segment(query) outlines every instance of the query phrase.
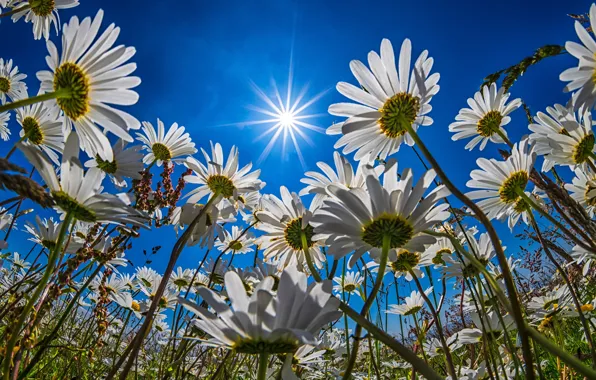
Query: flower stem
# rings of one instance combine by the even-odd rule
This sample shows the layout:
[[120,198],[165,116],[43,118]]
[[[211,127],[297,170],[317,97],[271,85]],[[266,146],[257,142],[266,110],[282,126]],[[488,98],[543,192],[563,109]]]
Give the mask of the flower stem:
[[12,16],[14,14],[27,9],[30,8],[30,4],[27,4],[21,7],[12,9],[12,10],[2,14],[0,14],[0,18]]
[[[529,205],[552,223],[572,240],[577,244],[583,248],[591,252],[596,254],[596,249],[586,244],[577,238],[575,234],[570,231],[558,221],[554,218],[547,212],[534,202],[531,198],[527,196],[524,191],[520,189],[517,192],[520,197]],[[594,242],[588,242],[592,245]]]
[[514,144],[509,140],[501,128],[502,127],[499,127],[496,132],[507,145],[511,148],[512,148]]
[[259,356],[259,362],[258,369],[257,380],[266,380],[269,358],[269,354],[265,353],[261,353]]
[[[382,285],[386,267],[388,260],[388,256],[390,248],[391,237],[388,233],[383,236],[382,251],[376,279],[374,285],[361,310],[360,315],[363,319],[366,319],[368,313],[376,297],[376,296]],[[358,353],[362,330],[362,325],[357,322],[354,335],[354,341],[351,354],[343,376],[343,380],[350,379],[351,373],[353,371]]]
[[5,157],[5,158],[7,161],[16,150],[17,146],[20,142],[24,141],[27,136],[25,135],[22,136],[13,146],[10,150]]
[[424,291],[419,280],[413,270],[410,269],[409,272],[411,276],[412,276],[421,295],[427,304],[430,310],[432,315],[436,322],[437,326],[437,330],[445,355],[445,360],[446,360],[449,373],[452,379],[456,379],[457,377],[451,353],[443,332],[442,324],[434,306]]
[[61,227],[56,245],[49,255],[47,265],[45,271],[32,296],[28,301],[16,323],[11,328],[11,336],[5,348],[5,354],[3,362],[3,380],[10,380],[10,372],[12,361],[12,357],[13,351],[20,336],[20,331],[33,307],[38,298],[40,297],[53,273],[56,260],[61,252],[68,229],[73,219],[73,215],[71,213],[67,213]]
[[407,131],[424,155],[448,190],[473,211],[476,216],[486,229],[496,253],[500,267],[502,267],[503,277],[507,290],[513,313],[512,314],[519,331],[521,339],[523,358],[527,369],[526,376],[527,380],[534,380],[535,376],[533,366],[533,357],[528,334],[525,330],[525,322],[522,311],[515,284],[499,237],[494,227],[486,215],[479,206],[466,196],[452,183],[433,156],[413,129],[411,125],[406,125]]
[[63,88],[56,91],[39,95],[16,101],[0,106],[0,113],[3,112],[14,109],[53,99],[62,98],[71,98],[71,90],[68,88]]
[[120,379],[125,380],[129,372],[133,365],[144,340],[148,333],[151,326],[161,298],[166,288],[178,258],[182,252],[191,236],[194,229],[198,222],[211,207],[215,200],[220,197],[218,193],[214,193],[192,222],[189,225],[183,234],[175,243],[171,253],[169,261],[161,281],[155,294],[149,309],[146,314],[144,323],[138,331],[136,335],[125,351],[121,356],[119,361],[112,368],[105,379],[112,379],[115,375],[130,353],[130,356],[120,375]]

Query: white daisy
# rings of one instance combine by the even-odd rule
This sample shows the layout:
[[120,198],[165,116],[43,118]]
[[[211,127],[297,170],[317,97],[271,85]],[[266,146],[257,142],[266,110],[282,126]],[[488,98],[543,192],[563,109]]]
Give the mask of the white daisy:
[[456,122],[449,125],[449,131],[455,133],[452,137],[453,141],[466,138],[473,137],[471,141],[465,146],[465,149],[471,150],[480,143],[480,150],[484,149],[489,140],[494,143],[506,143],[499,134],[499,131],[506,136],[508,135],[503,127],[511,121],[509,114],[521,106],[521,99],[515,99],[507,104],[510,94],[505,92],[505,87],[498,90],[496,84],[494,82],[489,86],[485,86],[479,91],[475,93],[474,97],[467,100],[470,107],[461,109],[456,117]]
[[[415,290],[411,292],[410,296],[405,296],[403,304],[397,304],[389,305],[389,309],[385,313],[407,316],[415,314],[422,310],[423,306],[424,308],[425,301],[423,297],[420,292]],[[433,288],[431,287],[424,292],[427,296],[432,292]]]
[[20,108],[16,110],[17,120],[21,126],[20,137],[27,143],[37,147],[46,153],[55,164],[59,165],[59,161],[58,154],[61,154],[64,148],[64,142],[65,138],[62,128],[62,120],[58,109],[54,108],[48,108],[45,102],[42,102]]
[[[46,219],[41,219],[37,214],[35,218],[36,223],[34,224],[28,221],[25,225],[25,229],[31,236],[28,240],[36,243],[50,250],[54,249],[58,241],[61,225],[59,222],[55,222],[52,218]],[[68,246],[64,247],[66,253],[74,253],[83,246],[82,242],[74,236],[67,240]]]
[[169,280],[169,286],[179,291],[188,289],[191,284],[192,279],[194,275],[194,270],[190,269],[183,269],[179,266],[176,271],[173,272]]
[[500,219],[507,215],[510,211],[517,207],[522,207],[518,204],[524,202],[519,193],[526,188],[536,155],[528,144],[529,140],[525,139],[513,146],[511,156],[505,161],[498,161],[494,159],[479,158],[476,162],[481,169],[471,171],[471,180],[466,183],[469,188],[481,189],[466,193],[471,200],[483,199],[476,204],[487,214],[489,219],[495,218]]
[[[532,210],[532,206],[525,202],[517,202],[508,212],[508,226],[512,232],[514,227],[520,219],[527,225],[530,225],[529,218],[529,214]],[[538,187],[534,186],[534,188],[531,192],[525,191],[524,192],[526,196],[533,200],[534,203],[544,209],[546,209],[545,203],[543,199],[547,194],[542,193]]]
[[264,256],[266,260],[276,259],[280,268],[286,266],[295,258],[300,265],[305,265],[306,261],[304,254],[302,236],[304,235],[310,256],[317,267],[321,268],[325,257],[321,250],[321,246],[317,241],[313,240],[314,228],[311,223],[312,217],[312,212],[304,206],[299,196],[295,193],[290,193],[287,188],[282,186],[280,189],[281,199],[273,195],[264,195],[264,211],[257,212],[256,216],[260,223],[255,227],[267,233],[259,237],[260,246],[264,251]]
[[338,276],[333,278],[333,280],[336,284],[333,289],[336,292],[340,293],[344,292],[350,294],[360,294],[360,288],[362,283],[364,279],[359,272],[347,271],[344,276]]
[[23,80],[28,76],[19,72],[17,66],[13,67],[13,63],[12,59],[6,61],[0,57],[0,104],[5,104],[8,97],[13,102],[27,97],[27,87]]
[[[390,259],[385,269],[385,273],[392,272],[396,278],[404,277],[408,281],[412,281],[413,277],[410,271],[411,271],[419,278],[424,278],[425,274],[421,269],[433,264],[433,260],[436,256],[429,251],[419,252],[402,249],[398,249],[396,252],[396,257]],[[375,257],[373,261],[369,262],[366,266],[373,273],[378,273],[380,257]]]
[[258,179],[261,170],[250,171],[253,165],[250,163],[240,169],[238,163],[238,149],[233,145],[226,162],[224,158],[222,147],[219,143],[214,145],[211,141],[211,149],[212,153],[211,157],[203,148],[201,150],[207,163],[207,167],[192,157],[188,157],[185,164],[189,168],[193,170],[194,175],[185,176],[186,182],[200,185],[198,187],[187,194],[188,199],[187,203],[197,203],[205,197],[211,194],[217,194],[223,198],[236,198],[240,195],[260,190],[265,184]]
[[139,77],[128,76],[137,69],[135,63],[124,64],[136,53],[135,47],[113,46],[121,30],[112,23],[96,41],[103,16],[103,11],[99,10],[94,19],[86,18],[81,23],[76,16],[72,17],[69,24],[64,24],[62,43],[62,55],[59,56],[57,47],[50,41],[46,42],[49,54],[46,58],[51,71],[41,71],[36,74],[41,83],[40,90],[44,92],[66,92],[63,96],[48,102],[58,107],[64,112],[63,129],[66,134],[74,127],[81,137],[81,148],[91,156],[100,155],[103,160],[112,161],[113,155],[110,143],[107,137],[97,126],[103,127],[106,132],[110,132],[127,141],[134,141],[127,130],[140,128],[140,122],[129,114],[108,105],[134,105],[138,100],[138,94],[130,89],[139,85],[141,81]]
[[[221,223],[232,222],[236,220],[232,218],[226,219],[222,217],[219,211],[216,207],[212,206],[207,210],[205,211],[195,226],[188,244],[191,246],[195,245],[199,243],[201,247],[208,247],[210,250],[213,246],[217,237],[220,241],[224,239],[224,230]],[[205,205],[187,203],[182,206],[179,223],[182,226],[190,225],[195,218],[200,214]]]
[[406,126],[410,126],[416,131],[419,125],[429,126],[434,121],[426,115],[431,111],[430,100],[439,90],[438,81],[440,77],[438,73],[429,76],[434,60],[428,57],[428,52],[424,50],[414,64],[413,69],[410,73],[411,53],[411,41],[405,38],[401,48],[397,70],[392,44],[388,39],[382,39],[380,56],[372,50],[368,55],[370,70],[361,62],[356,60],[350,61],[350,68],[362,88],[343,82],[338,83],[337,89],[341,94],[358,103],[341,103],[330,105],[329,114],[348,117],[344,122],[336,124],[327,129],[327,135],[343,134],[336,144],[334,148],[344,147],[343,153],[348,154],[356,150],[355,160],[360,160],[366,157],[383,159],[399,150],[400,146],[404,141],[411,146],[415,143],[407,133]]
[[[288,354],[281,369],[281,378],[284,380],[298,380],[308,378],[314,378],[308,376],[310,375],[314,376],[319,374],[319,368],[325,365],[326,360],[323,357],[326,352],[326,350],[319,349],[320,347],[309,345],[304,345],[291,355]],[[302,376],[298,377],[294,372],[298,372]],[[325,373],[320,373],[322,376]]]
[[121,139],[116,142],[112,148],[115,158],[111,161],[104,160],[98,155],[93,159],[86,162],[85,166],[89,168],[96,167],[108,175],[115,186],[119,188],[123,188],[127,186],[127,182],[124,178],[128,178],[140,180],[142,177],[140,173],[144,168],[142,160],[143,154],[140,152],[141,146],[134,146],[126,149],[127,142]]
[[317,210],[313,219],[316,235],[314,239],[323,241],[329,246],[328,253],[338,259],[354,252],[350,260],[350,267],[368,250],[373,258],[380,259],[384,237],[390,237],[389,261],[396,261],[399,248],[414,252],[423,252],[426,245],[434,243],[436,239],[424,233],[425,230],[449,217],[448,204],[436,205],[439,200],[449,195],[449,191],[442,185],[437,187],[425,196],[436,175],[434,170],[427,171],[414,187],[412,170],[405,169],[398,180],[397,165],[393,166],[383,174],[383,184],[373,171],[368,172],[366,177],[367,191],[358,188],[349,190],[331,184],[328,189],[333,198],[325,200],[323,206]]
[[[58,9],[66,9],[75,7],[79,5],[79,0],[40,0],[32,1],[18,0],[10,5],[15,9],[23,8],[23,10],[15,12],[12,16],[13,22],[17,22],[21,17],[25,16],[25,22],[32,22],[33,26],[33,32],[35,40],[39,40],[43,37],[48,40],[51,27],[53,23],[57,34],[58,34],[60,20],[58,14]],[[21,5],[30,5],[24,7]]]
[[161,281],[161,277],[156,271],[148,267],[144,266],[136,269],[135,276],[136,281],[137,285],[150,286],[150,284],[156,281]]
[[226,253],[241,254],[245,254],[253,251],[252,247],[255,243],[255,239],[247,233],[241,236],[242,232],[238,226],[232,226],[232,230],[231,233],[224,229],[224,237],[223,241],[219,241],[215,242],[215,247],[221,252],[227,249]]
[[119,224],[123,225],[129,223],[138,226],[143,226],[143,214],[129,206],[131,200],[129,194],[122,194],[114,195],[102,192],[102,172],[96,168],[92,168],[85,173],[78,158],[79,148],[79,140],[77,134],[74,132],[69,135],[65,147],[60,170],[61,175],[59,180],[52,164],[34,147],[21,144],[20,148],[30,162],[38,171],[49,189],[57,209],[65,213],[71,213],[75,220],[92,223],[98,222]]
[[178,163],[185,161],[186,157],[197,152],[195,145],[192,141],[189,133],[185,133],[185,128],[175,123],[172,124],[167,133],[165,133],[165,128],[163,122],[157,118],[157,132],[150,122],[144,121],[142,129],[143,133],[136,133],[137,139],[143,143],[143,149],[148,152],[143,159],[144,164],[149,164],[156,162],[159,167],[164,161]]
[[[343,185],[347,188],[365,188],[365,183],[364,166],[368,164],[368,159],[359,160],[358,166],[355,173],[351,164],[346,157],[342,156],[339,152],[335,151],[334,156],[335,170],[324,162],[318,162],[317,165],[322,173],[312,171],[304,173],[307,178],[301,179],[301,182],[308,185],[300,191],[299,195],[302,196],[309,194],[315,194],[311,205],[311,209],[315,210],[322,205],[323,200],[328,197],[326,189],[329,184]],[[384,169],[384,165],[380,165],[375,168],[376,173],[380,175]]]
[[21,271],[25,271],[29,268],[31,264],[25,260],[21,258],[19,253],[17,252],[13,252],[13,256],[9,259],[12,264],[12,268],[11,268],[14,272]]
[[574,171],[575,175],[571,184],[567,183],[565,185],[565,189],[570,192],[570,196],[582,206],[586,209],[590,217],[594,217],[596,209],[596,174],[589,168],[583,168],[577,167]]
[[110,299],[115,302],[121,307],[128,310],[132,313],[138,318],[142,318],[141,312],[141,307],[139,302],[135,301],[130,293],[126,292],[123,292],[110,295]]
[[10,118],[10,114],[7,110],[7,112],[4,112],[0,113],[0,137],[3,141],[7,141],[10,139],[10,135],[11,133],[9,128],[8,127],[8,122]]
[[432,257],[432,263],[434,264],[434,268],[437,269],[444,265],[445,265],[445,261],[444,256],[451,256],[455,252],[455,248],[451,242],[451,240],[445,237],[439,237],[435,243],[428,247],[424,252],[427,253]]
[[[582,44],[570,41],[566,41],[565,50],[578,59],[578,66],[570,68],[560,74],[560,80],[569,82],[564,89],[565,92],[573,92],[573,98],[576,109],[584,105],[588,108],[592,108],[596,100],[596,85],[593,79],[596,73],[596,43],[592,37],[579,21],[575,21],[575,30]],[[589,13],[590,25],[593,33],[596,29],[596,5],[592,4]]]
[[560,104],[556,104],[552,107],[546,107],[547,114],[539,111],[534,118],[535,123],[531,123],[528,127],[533,133],[529,135],[529,139],[533,143],[536,154],[544,156],[542,171],[546,172],[551,170],[555,163],[549,156],[552,151],[549,135],[566,134],[570,130],[576,129],[578,126],[577,118],[573,109],[567,108]]
[[266,277],[249,297],[239,276],[231,270],[225,274],[225,287],[231,302],[231,308],[218,294],[207,288],[201,288],[197,291],[216,314],[183,298],[179,298],[179,302],[198,317],[192,321],[193,325],[208,333],[212,338],[202,343],[207,345],[235,350],[235,352],[253,354],[281,354],[293,352],[301,346],[307,344],[314,345],[318,343],[316,337],[323,326],[334,321],[342,315],[338,310],[339,300],[331,295],[331,281],[317,283],[307,287],[308,276],[300,271],[294,266],[290,266],[282,273],[276,295],[272,290],[274,279]]
[[[472,278],[480,273],[479,269],[469,260],[466,257],[462,257],[463,261],[458,260],[452,256],[446,256],[445,259],[446,265],[442,268],[445,278]],[[489,263],[496,254],[488,233],[482,233],[477,241],[473,235],[468,235],[467,240],[471,246],[470,251],[474,253],[477,260],[485,266],[489,264]],[[504,250],[507,247],[503,247]]]

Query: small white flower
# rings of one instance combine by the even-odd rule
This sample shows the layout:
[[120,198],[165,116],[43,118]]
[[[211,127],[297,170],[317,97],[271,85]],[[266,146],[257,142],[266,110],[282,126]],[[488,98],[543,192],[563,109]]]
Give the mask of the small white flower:
[[17,65],[13,67],[13,63],[12,59],[6,61],[0,57],[0,104],[5,104],[8,98],[13,102],[27,97],[27,87],[23,80],[27,78],[27,75],[19,73]]
[[127,142],[120,139],[114,144],[113,149],[114,159],[111,161],[103,160],[98,154],[95,158],[85,162],[85,166],[89,168],[97,167],[103,172],[107,174],[116,187],[123,188],[127,186],[127,181],[123,178],[141,179],[140,173],[143,169],[142,155],[140,146],[134,146],[126,149]]
[[[418,313],[424,307],[425,301],[423,297],[420,292],[415,290],[411,292],[410,296],[406,296],[403,304],[397,304],[389,305],[389,309],[385,312],[391,314],[396,314],[406,316],[412,315]],[[431,287],[423,292],[428,296],[432,292],[433,288]]]
[[46,41],[48,40],[52,24],[53,24],[58,35],[60,24],[60,20],[58,14],[58,9],[66,9],[75,7],[79,5],[79,0],[38,0],[34,1],[16,0],[11,5],[14,9],[18,9],[22,8],[22,10],[18,11],[12,15],[13,22],[17,22],[20,18],[25,17],[25,22],[31,22],[33,25],[33,32],[35,40],[39,40],[43,37]]
[[165,133],[165,128],[163,122],[157,118],[157,132],[151,123],[146,121],[142,123],[142,128],[143,134],[137,133],[137,139],[143,143],[143,149],[148,152],[143,159],[144,164],[150,164],[155,161],[159,167],[164,162],[183,163],[187,156],[197,153],[195,145],[192,141],[189,133],[185,133],[185,128],[175,123],[172,124],[167,133]]

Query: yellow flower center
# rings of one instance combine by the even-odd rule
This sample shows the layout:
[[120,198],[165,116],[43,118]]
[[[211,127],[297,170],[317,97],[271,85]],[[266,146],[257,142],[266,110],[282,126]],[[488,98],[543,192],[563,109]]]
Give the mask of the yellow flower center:
[[31,11],[36,15],[40,17],[45,17],[50,15],[55,8],[55,0],[37,0],[30,2],[31,6]]
[[293,220],[288,223],[284,231],[284,237],[286,242],[289,246],[295,250],[302,250],[302,233],[306,234],[306,239],[308,248],[312,247],[314,243],[311,238],[314,236],[314,228],[309,224],[302,230],[302,217]]
[[407,127],[412,125],[416,119],[420,108],[419,98],[407,93],[398,93],[387,100],[383,106],[379,111],[382,115],[378,122],[381,130],[388,138],[396,138],[404,135],[407,131]]
[[102,159],[98,154],[96,157],[97,167],[106,173],[111,174],[113,174],[117,172],[118,166],[116,160],[112,161],[106,161]]
[[594,134],[590,133],[583,138],[574,148],[572,154],[573,161],[577,164],[585,163],[592,154],[594,148],[595,140]]
[[398,248],[402,247],[410,241],[414,234],[414,229],[410,222],[400,215],[384,214],[369,222],[362,227],[362,233],[361,237],[364,242],[376,248],[382,248],[384,236],[390,236],[390,248]]
[[217,193],[225,198],[229,198],[233,196],[235,188],[233,183],[227,176],[221,175],[210,175],[207,180],[207,185],[213,193]]
[[66,193],[62,191],[53,191],[51,194],[57,206],[67,213],[69,212],[73,215],[75,219],[80,221],[93,223],[97,221],[96,213],[92,210],[81,204],[75,199]]
[[55,99],[66,116],[75,121],[89,112],[90,88],[89,79],[83,70],[76,64],[70,62],[66,62],[57,68],[54,74],[54,91],[68,89],[70,93],[69,97]]
[[585,304],[581,306],[581,311],[584,312],[590,312],[594,310],[594,306],[591,304]]
[[5,77],[0,77],[0,92],[7,93],[10,89],[11,85],[9,80]]
[[241,242],[239,241],[235,241],[230,245],[230,249],[234,250],[232,251],[237,251],[241,249],[242,249],[243,246]]
[[151,148],[154,155],[157,160],[164,161],[168,161],[171,159],[172,155],[168,147],[161,143],[154,143]]
[[131,307],[133,311],[139,312],[140,310],[140,304],[136,301],[132,301]]
[[516,202],[520,197],[518,191],[523,191],[527,184],[529,177],[528,172],[521,170],[523,171],[518,171],[511,174],[509,176],[503,183],[499,191],[500,198],[504,203],[509,204]]
[[44,135],[38,122],[35,118],[29,116],[24,118],[22,122],[22,126],[24,133],[25,137],[29,140],[29,142],[35,145],[38,145],[44,142]]
[[405,250],[401,250],[397,256],[397,260],[391,263],[390,265],[393,271],[398,272],[408,272],[419,264],[420,260],[420,256],[418,253]]
[[344,290],[347,292],[351,292],[355,290],[356,289],[356,285],[354,284],[345,284],[344,286]]
[[480,136],[485,137],[490,137],[494,134],[498,132],[503,118],[502,114],[499,111],[493,110],[486,113],[481,120],[477,123],[477,131]]

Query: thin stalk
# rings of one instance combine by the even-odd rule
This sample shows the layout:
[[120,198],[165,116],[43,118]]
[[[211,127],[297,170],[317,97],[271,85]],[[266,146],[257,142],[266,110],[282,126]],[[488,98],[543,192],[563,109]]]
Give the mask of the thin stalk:
[[586,339],[590,348],[592,359],[592,367],[596,369],[596,352],[590,329],[580,304],[575,288],[569,279],[564,269],[556,260],[544,242],[544,239],[539,229],[535,219],[532,213],[529,214],[532,226],[538,237],[546,255],[555,266],[569,289],[571,297],[577,310],[579,318],[583,328]]
[[55,262],[61,252],[68,229],[73,219],[73,215],[71,213],[67,213],[64,221],[61,227],[56,245],[49,256],[47,266],[45,271],[33,294],[24,308],[17,322],[12,327],[12,334],[9,341],[6,346],[5,350],[5,354],[3,362],[3,380],[9,380],[10,376],[10,369],[12,362],[12,357],[13,351],[20,336],[21,329],[34,306],[35,303],[41,295],[53,272]]
[[[379,267],[378,268],[378,273],[372,290],[365,302],[360,313],[360,316],[365,319],[376,297],[378,292],[382,285],[388,258],[388,254],[391,247],[391,237],[388,233],[383,236],[382,250]],[[355,330],[353,348],[343,376],[343,380],[349,379],[354,368],[358,352],[362,330],[362,324],[357,323]]]
[[436,322],[437,326],[437,331],[444,351],[448,369],[450,375],[452,379],[456,379],[457,377],[453,361],[452,355],[444,335],[442,325],[438,315],[434,306],[431,301],[425,293],[423,288],[414,271],[410,269],[409,271],[414,280],[417,287],[421,295],[427,304],[432,315]]
[[30,4],[27,4],[21,7],[12,9],[12,10],[2,14],[0,14],[0,18],[8,17],[13,15],[14,14],[25,10],[30,8]]
[[[157,310],[159,302],[164,293],[172,273],[177,260],[185,247],[196,225],[203,216],[212,205],[217,198],[219,198],[219,194],[214,193],[182,235],[175,243],[171,253],[169,262],[147,313],[143,324],[130,344],[125,353],[130,352],[130,356],[119,378],[125,380],[135,362],[135,359],[139,351],[153,321],[154,315]],[[126,359],[128,355],[123,354],[118,363],[116,363],[106,377],[108,380],[112,379]]]
[[496,253],[498,260],[503,272],[503,278],[506,286],[513,312],[512,315],[518,327],[521,339],[523,357],[527,367],[529,370],[526,374],[528,380],[534,380],[535,376],[533,368],[533,357],[528,334],[525,330],[525,322],[522,311],[515,284],[499,237],[490,221],[484,212],[470,199],[466,196],[454,185],[441,168],[438,163],[417,134],[410,125],[406,123],[406,127],[408,132],[436,172],[437,174],[448,190],[473,211],[476,216],[486,229]]
[[68,88],[63,88],[56,91],[39,95],[16,101],[0,106],[0,113],[3,112],[14,109],[53,99],[62,98],[71,98],[71,90]]

